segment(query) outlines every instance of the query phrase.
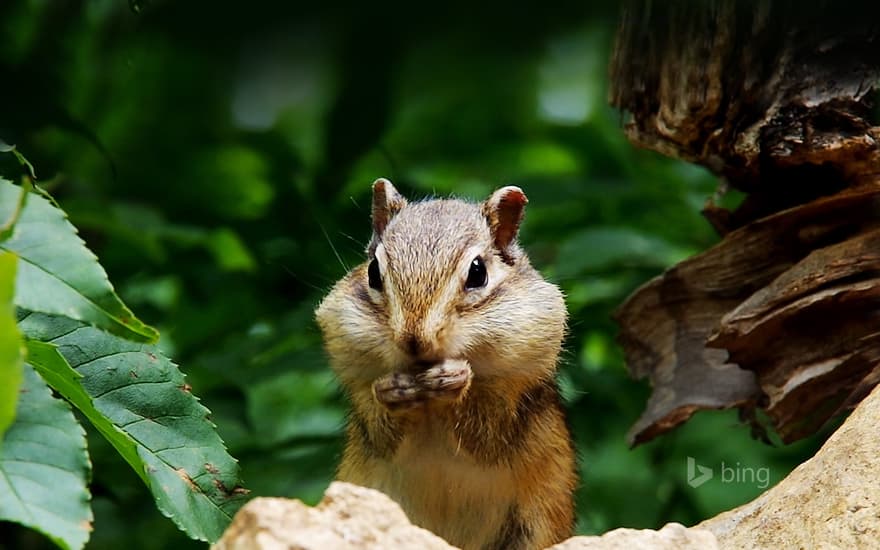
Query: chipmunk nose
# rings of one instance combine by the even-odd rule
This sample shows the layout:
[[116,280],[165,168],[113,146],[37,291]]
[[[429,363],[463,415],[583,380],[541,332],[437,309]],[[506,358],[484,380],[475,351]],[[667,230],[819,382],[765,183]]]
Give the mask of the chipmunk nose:
[[422,367],[427,367],[440,362],[444,359],[442,352],[430,340],[413,333],[409,333],[404,336],[402,343],[404,349],[408,355],[410,355],[416,365]]

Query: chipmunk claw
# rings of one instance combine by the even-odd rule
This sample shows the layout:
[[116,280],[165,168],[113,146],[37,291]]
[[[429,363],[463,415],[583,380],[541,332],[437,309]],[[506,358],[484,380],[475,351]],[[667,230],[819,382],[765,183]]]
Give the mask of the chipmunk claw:
[[470,384],[473,374],[469,364],[463,360],[447,360],[417,374],[402,372],[391,373],[378,379],[373,385],[373,393],[377,401],[392,411],[410,410],[423,407],[430,400],[456,400],[463,396]]
[[404,372],[396,372],[379,378],[373,385],[373,392],[377,401],[382,404],[391,409],[410,408],[414,407],[423,398],[421,395],[422,391],[415,376]]
[[426,397],[433,399],[457,399],[463,396],[469,387],[474,373],[466,360],[447,360],[430,368],[416,376],[417,381],[424,391]]

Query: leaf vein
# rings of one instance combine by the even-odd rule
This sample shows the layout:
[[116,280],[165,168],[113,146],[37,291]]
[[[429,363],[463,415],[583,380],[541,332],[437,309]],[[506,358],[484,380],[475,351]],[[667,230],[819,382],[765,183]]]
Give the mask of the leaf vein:
[[27,515],[29,520],[31,524],[35,524],[36,522],[33,516],[30,512],[25,505],[26,502],[17,491],[15,486],[12,482],[9,475],[4,468],[0,468],[0,474],[2,474],[6,482],[6,484],[10,489],[10,490],[19,503],[20,508],[24,510]]
[[[58,470],[75,475],[79,478],[79,472],[76,470],[72,470],[55,464],[33,460],[26,460],[11,458],[4,458],[2,463],[8,463],[31,464],[42,466]],[[17,474],[10,474],[17,478],[26,479],[33,481],[39,481],[39,480],[25,475]]]
[[95,401],[102,398],[111,393],[120,390],[146,384],[168,384],[172,382],[165,380],[160,380],[158,381],[142,381],[134,382],[115,387],[102,392],[102,393],[92,396],[92,400]]
[[[135,327],[131,327],[125,323],[115,315],[108,311],[100,305],[91,297],[82,293],[68,281],[54,274],[25,256],[19,256],[20,260],[43,272],[50,277],[61,282],[69,289],[77,295],[82,297],[99,311],[105,315],[115,323],[126,329],[140,335],[150,337],[150,335],[144,334]],[[101,280],[107,283],[109,294],[113,296],[114,290],[105,273]],[[0,249],[15,253],[16,251],[0,245]],[[80,244],[85,248],[85,243],[78,237]],[[97,264],[97,257],[92,254],[94,260]]]

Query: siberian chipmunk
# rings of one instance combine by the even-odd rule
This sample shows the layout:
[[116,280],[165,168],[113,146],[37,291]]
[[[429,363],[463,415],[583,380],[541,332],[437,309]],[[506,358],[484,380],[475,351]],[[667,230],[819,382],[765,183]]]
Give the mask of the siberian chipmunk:
[[574,522],[575,454],[560,402],[554,375],[568,317],[561,291],[535,271],[516,239],[527,198],[519,187],[503,187],[479,204],[449,199],[410,203],[384,178],[373,183],[372,233],[367,262],[356,267],[335,285],[315,311],[331,364],[351,402],[346,445],[337,478],[382,491],[399,503],[412,521],[464,549],[538,549],[570,537]]

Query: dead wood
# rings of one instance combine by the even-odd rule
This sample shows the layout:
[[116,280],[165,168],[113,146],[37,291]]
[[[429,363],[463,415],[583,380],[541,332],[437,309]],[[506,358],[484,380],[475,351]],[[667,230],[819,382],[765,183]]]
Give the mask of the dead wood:
[[724,237],[718,245],[677,265],[637,290],[616,313],[628,366],[633,376],[650,379],[654,389],[645,411],[630,433],[631,443],[641,443],[680,424],[698,410],[738,407],[749,419],[761,408],[785,442],[816,432],[831,417],[858,404],[880,379],[880,136],[874,105],[880,73],[880,42],[876,17],[865,7],[829,11],[827,1],[805,6],[788,2],[651,2],[647,0],[626,3],[611,64],[610,102],[626,112],[625,134],[638,145],[709,167],[729,185],[750,193],[741,205],[731,213],[709,203],[704,214]]

